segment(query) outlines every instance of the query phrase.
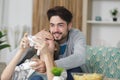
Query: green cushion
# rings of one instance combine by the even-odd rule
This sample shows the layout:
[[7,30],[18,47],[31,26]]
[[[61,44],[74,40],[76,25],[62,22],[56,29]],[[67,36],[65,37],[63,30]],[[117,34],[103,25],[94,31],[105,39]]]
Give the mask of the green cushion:
[[87,46],[87,56],[86,63],[87,71],[93,73],[93,72],[100,73],[101,73],[110,78],[116,78],[120,79],[120,50],[119,48],[111,47],[95,47]]

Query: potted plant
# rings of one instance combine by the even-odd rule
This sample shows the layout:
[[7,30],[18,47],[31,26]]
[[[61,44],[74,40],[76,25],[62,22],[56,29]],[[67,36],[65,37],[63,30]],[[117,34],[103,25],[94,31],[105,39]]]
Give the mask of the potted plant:
[[111,10],[111,14],[113,17],[113,21],[117,21],[118,10],[119,9],[115,8]]
[[6,43],[5,44],[6,40],[1,39],[5,36],[7,35],[5,34],[3,34],[1,30],[0,32],[0,51],[5,48],[10,47],[10,45]]
[[63,71],[63,68],[55,67],[53,67],[51,73],[52,71],[53,76],[54,74],[53,80],[62,80],[61,77],[60,77]]

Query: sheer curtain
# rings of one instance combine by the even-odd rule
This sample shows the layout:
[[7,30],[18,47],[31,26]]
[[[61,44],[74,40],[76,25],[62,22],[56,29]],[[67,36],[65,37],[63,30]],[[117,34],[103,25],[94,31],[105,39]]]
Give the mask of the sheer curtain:
[[7,16],[6,18],[7,14],[6,14],[8,10],[7,7],[8,9],[8,2],[4,0],[0,0],[0,32],[1,30],[4,34],[8,34],[4,37],[4,40],[6,40],[6,43],[10,44],[10,47],[8,48],[6,48],[0,51],[0,62],[8,62],[8,60],[6,60],[7,57],[10,58],[16,54],[11,52],[14,51],[18,46],[20,42],[21,38],[22,38],[24,33],[27,32],[30,34],[31,34],[31,27],[24,25],[9,26],[8,27],[6,20],[7,22]]
[[4,0],[0,0],[0,30],[1,30],[3,18],[3,6]]
[[[24,33],[28,32],[26,33],[31,34],[31,28],[30,27],[25,25],[21,26],[22,25],[16,25],[18,26],[8,27],[7,30],[8,30],[7,33],[8,42],[10,43],[11,47],[10,46],[10,51],[11,51],[18,47],[22,37],[23,37]],[[12,35],[12,36],[11,37],[11,35]]]
[[[0,0],[0,31],[4,32],[2,30],[3,23],[4,11],[4,1],[6,0]],[[3,61],[5,57],[7,55],[2,53],[5,52],[7,53],[8,49],[7,51],[5,50],[0,50],[0,62],[4,62]],[[2,39],[4,39],[3,37]]]
[[[12,19],[11,16],[14,15],[13,13],[17,13],[16,12],[14,8],[8,8],[10,7],[14,7],[9,5],[13,5],[9,3],[12,3],[8,0],[0,0],[0,30],[6,34],[8,35],[6,37],[8,42],[11,46],[10,49],[12,50],[17,47],[21,38],[25,32],[27,32],[31,34],[31,25],[28,25],[30,24],[26,21],[25,23],[22,23],[22,20],[21,21],[20,23],[20,18],[21,19],[23,19],[18,17],[17,16],[20,16],[21,14],[16,16],[17,17],[16,20],[16,22],[14,22],[15,24],[9,22],[12,22],[12,20],[15,21],[15,19]],[[22,11],[22,10],[25,11],[23,9],[21,10],[22,9],[18,7],[21,5],[17,6],[17,7],[19,10],[18,11]],[[26,18],[30,19],[31,18],[25,17]],[[31,3],[27,4],[30,5],[30,4]],[[17,2],[16,4],[18,4]],[[30,11],[29,9],[28,11]],[[15,12],[13,12],[14,10]],[[24,12],[22,12],[20,12],[22,13]],[[18,20],[19,22],[17,22]]]
[[14,27],[10,26],[5,27],[7,26],[2,27],[2,31],[6,34],[7,34],[5,37],[6,42],[10,44],[10,47],[8,48],[6,48],[0,51],[0,62],[4,62],[8,63],[13,57],[16,53],[17,52],[15,52],[18,47],[23,36],[26,31],[28,34],[31,34],[31,27],[24,25],[16,25],[18,26],[12,26]]
[[9,44],[10,42],[11,48],[10,46],[9,51],[7,55],[6,56],[6,57],[5,61],[8,65],[9,61],[11,61],[11,60],[14,56],[16,54],[16,50],[17,51],[21,40],[24,34],[24,33],[28,32],[26,33],[31,34],[31,27],[24,25],[22,26],[18,25],[13,27],[9,27],[7,28],[8,30],[8,35],[7,36]]
[[82,26],[82,0],[34,0],[33,3],[33,22],[32,33],[34,34],[38,32],[42,29],[44,28],[48,29],[49,27],[48,28],[49,24],[48,26],[47,14],[46,13],[48,9],[54,6],[63,6],[70,10],[73,14],[73,27],[75,27],[81,30]]

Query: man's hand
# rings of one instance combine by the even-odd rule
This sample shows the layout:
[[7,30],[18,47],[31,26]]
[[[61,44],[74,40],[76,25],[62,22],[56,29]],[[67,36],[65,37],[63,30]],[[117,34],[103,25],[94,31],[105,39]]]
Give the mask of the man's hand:
[[36,64],[31,65],[32,69],[33,69],[38,72],[43,73],[47,72],[46,71],[46,69],[45,62],[39,59],[32,58],[34,59],[31,60],[36,62]]
[[52,35],[49,34],[51,33],[45,30],[42,30],[33,36],[37,37],[35,38],[39,38],[39,37],[45,40],[46,39],[51,39],[49,40],[53,39],[52,40],[54,39]]

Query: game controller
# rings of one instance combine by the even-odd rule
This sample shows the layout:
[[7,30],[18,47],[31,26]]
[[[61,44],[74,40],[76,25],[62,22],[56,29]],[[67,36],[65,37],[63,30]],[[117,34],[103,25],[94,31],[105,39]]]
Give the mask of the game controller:
[[33,39],[34,37],[35,39],[35,36],[29,35],[28,34],[28,39],[31,47],[32,47],[36,44],[35,43]]
[[26,62],[18,66],[17,65],[15,70],[17,71],[24,70],[32,69],[31,65],[33,65],[37,63],[34,61],[26,61]]
[[20,65],[24,66],[24,69],[31,69],[32,67],[30,66],[36,64],[36,62],[34,61],[29,61],[31,62],[27,62]]
[[[28,38],[30,46],[33,47],[35,44],[34,40],[32,39],[36,37],[35,36],[29,35]],[[40,53],[40,50],[37,50],[37,54],[39,57]]]

